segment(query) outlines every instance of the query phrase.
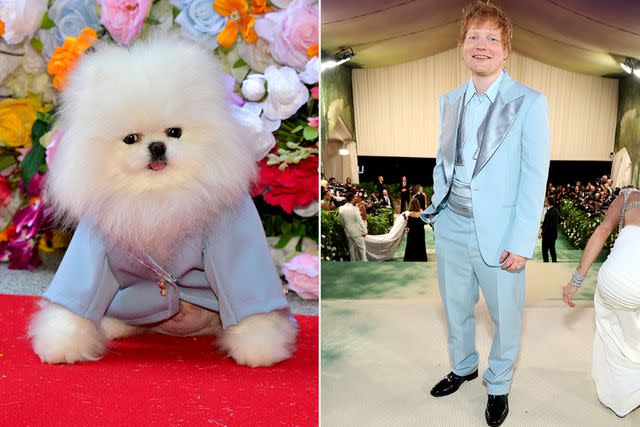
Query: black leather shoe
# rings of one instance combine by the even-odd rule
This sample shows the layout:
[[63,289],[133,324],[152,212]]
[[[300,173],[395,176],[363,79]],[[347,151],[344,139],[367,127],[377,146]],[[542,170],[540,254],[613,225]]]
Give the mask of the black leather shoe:
[[488,425],[492,427],[496,427],[501,425],[506,418],[508,414],[509,410],[508,405],[508,394],[503,395],[488,395],[488,400],[486,409],[485,413],[485,417]]
[[456,392],[464,381],[469,381],[474,379],[478,377],[478,371],[476,370],[470,374],[463,376],[459,376],[452,372],[451,372],[431,389],[431,395],[435,397],[442,397]]

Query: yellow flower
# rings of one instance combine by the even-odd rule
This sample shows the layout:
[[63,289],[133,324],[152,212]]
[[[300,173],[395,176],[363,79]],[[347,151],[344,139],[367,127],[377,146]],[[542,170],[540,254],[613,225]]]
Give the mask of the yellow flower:
[[31,146],[31,129],[36,119],[36,113],[43,110],[42,103],[35,97],[18,99],[6,99],[0,102],[0,145],[11,147]]
[[91,28],[84,28],[78,37],[67,37],[62,45],[56,48],[48,64],[48,73],[54,77],[53,84],[57,90],[61,90],[65,83],[68,74],[73,68],[83,52],[93,45],[97,38],[97,33]]
[[59,249],[68,247],[71,239],[71,235],[67,232],[60,229],[54,229],[53,234],[46,233],[41,236],[39,240],[38,247],[40,251],[46,253],[50,253],[55,251]]
[[255,17],[249,14],[249,3],[245,0],[215,0],[213,6],[215,10],[219,15],[228,17],[227,26],[217,35],[217,40],[223,47],[228,48],[234,45],[239,29],[244,40],[248,43],[253,43],[257,41],[258,36],[253,27],[255,22]]

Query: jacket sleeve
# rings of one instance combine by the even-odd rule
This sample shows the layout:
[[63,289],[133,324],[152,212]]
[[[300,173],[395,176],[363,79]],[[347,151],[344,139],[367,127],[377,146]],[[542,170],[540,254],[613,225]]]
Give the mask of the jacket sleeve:
[[[445,196],[447,189],[444,167],[442,160],[442,147],[443,143],[442,139],[443,111],[443,96],[439,100],[439,134],[435,168],[433,170],[433,185],[434,193],[431,199],[431,203],[420,216],[423,221],[432,225],[436,221],[438,212],[443,208],[440,205]],[[437,204],[433,204],[435,199]]]
[[548,114],[548,104],[544,95],[539,94],[533,102],[523,120],[523,125],[521,145],[520,174],[514,217],[505,250],[512,253],[528,258],[532,258],[534,253],[539,223],[543,208],[550,158],[550,132]]
[[251,198],[247,194],[236,208],[225,211],[212,227],[205,241],[204,252],[205,275],[219,301],[219,311],[223,327],[227,328],[250,316],[288,308],[288,304],[280,278],[275,267],[259,216]]
[[43,297],[50,301],[63,306],[79,316],[89,319],[97,325],[103,317],[119,288],[119,284],[112,273],[107,259],[104,238],[84,219],[78,226],[58,270]]

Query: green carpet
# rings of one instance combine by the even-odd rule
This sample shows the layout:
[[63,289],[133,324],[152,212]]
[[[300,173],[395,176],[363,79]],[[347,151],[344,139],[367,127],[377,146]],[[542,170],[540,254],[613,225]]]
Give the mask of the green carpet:
[[[425,233],[427,252],[430,262],[402,262],[406,241],[406,236],[392,259],[382,262],[321,262],[322,283],[321,290],[323,299],[366,299],[395,298],[400,299],[420,297],[438,297],[436,263],[432,262],[435,254],[433,231],[427,226]],[[561,287],[568,282],[582,255],[582,251],[571,248],[565,237],[562,233],[556,243],[558,263],[542,263],[541,243],[538,239],[534,257],[527,265],[527,280],[528,294],[533,294],[538,299],[561,299]],[[592,300],[598,271],[605,257],[602,253],[597,262],[593,265],[581,291],[576,295],[575,299]]]

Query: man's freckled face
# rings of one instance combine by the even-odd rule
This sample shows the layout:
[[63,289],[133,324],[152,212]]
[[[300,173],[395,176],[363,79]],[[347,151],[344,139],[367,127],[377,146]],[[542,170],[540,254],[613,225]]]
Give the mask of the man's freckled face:
[[467,32],[463,45],[463,55],[466,65],[474,75],[485,77],[497,75],[501,71],[507,55],[502,42],[502,35],[500,29],[494,22],[488,22],[472,23]]

